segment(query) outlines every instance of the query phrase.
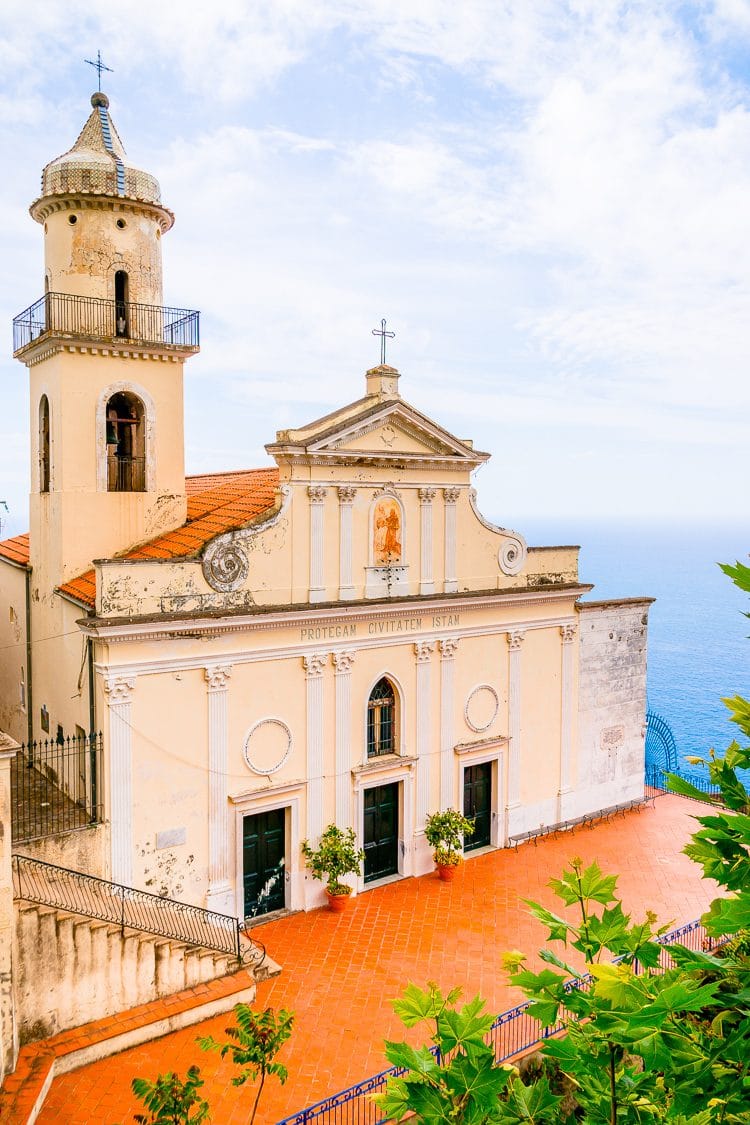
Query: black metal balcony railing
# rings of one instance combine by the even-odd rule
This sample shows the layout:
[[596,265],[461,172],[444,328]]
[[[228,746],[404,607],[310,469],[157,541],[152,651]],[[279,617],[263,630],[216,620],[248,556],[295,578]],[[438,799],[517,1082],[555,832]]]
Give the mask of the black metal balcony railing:
[[13,319],[13,346],[16,353],[46,334],[59,334],[65,337],[173,346],[185,349],[197,349],[199,345],[199,311],[189,310],[57,293],[48,293]]
[[11,827],[13,844],[69,832],[101,823],[103,814],[102,792],[102,734],[93,734],[67,738],[42,740],[24,744],[14,759],[11,774]]

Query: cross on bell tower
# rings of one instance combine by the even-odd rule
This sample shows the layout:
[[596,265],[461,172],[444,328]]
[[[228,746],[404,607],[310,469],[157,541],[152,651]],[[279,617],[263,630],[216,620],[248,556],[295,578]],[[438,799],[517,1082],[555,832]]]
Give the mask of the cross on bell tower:
[[97,50],[97,58],[95,62],[87,59],[83,61],[97,70],[98,78],[98,92],[101,92],[101,76],[103,71],[113,72],[113,69],[107,66],[102,62],[100,50]]

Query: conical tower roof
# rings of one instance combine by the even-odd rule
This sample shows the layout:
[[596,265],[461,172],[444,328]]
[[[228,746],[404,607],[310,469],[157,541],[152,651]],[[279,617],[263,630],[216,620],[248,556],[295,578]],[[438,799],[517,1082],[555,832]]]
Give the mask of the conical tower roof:
[[160,186],[155,177],[137,168],[128,161],[122,142],[109,112],[109,101],[105,93],[97,92],[91,97],[92,111],[76,141],[69,151],[49,162],[42,171],[41,197],[31,207],[32,217],[39,219],[38,205],[51,197],[86,194],[90,196],[111,197],[154,206],[168,218],[166,228],[172,225],[173,216],[161,203]]

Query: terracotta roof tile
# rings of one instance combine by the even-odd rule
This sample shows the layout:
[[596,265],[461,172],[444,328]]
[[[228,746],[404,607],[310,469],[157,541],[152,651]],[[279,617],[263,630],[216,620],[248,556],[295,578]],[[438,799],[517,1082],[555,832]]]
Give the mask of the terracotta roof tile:
[[0,557],[4,558],[19,565],[27,566],[29,563],[29,534],[27,533],[0,542]]
[[[185,478],[188,498],[187,522],[182,526],[155,538],[125,553],[121,557],[129,559],[177,559],[196,555],[216,536],[239,528],[271,508],[275,502],[279,479],[278,468],[270,468],[197,476]],[[95,603],[95,573],[93,569],[60,586],[60,592],[93,607]],[[0,552],[15,539],[0,543]],[[28,541],[28,536],[18,538]]]

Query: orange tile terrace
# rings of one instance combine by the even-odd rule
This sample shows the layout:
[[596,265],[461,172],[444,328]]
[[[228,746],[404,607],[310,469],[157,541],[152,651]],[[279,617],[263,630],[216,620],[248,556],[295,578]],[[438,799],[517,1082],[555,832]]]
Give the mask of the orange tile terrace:
[[[500,1012],[518,1002],[520,995],[508,987],[501,966],[501,953],[512,948],[532,952],[544,943],[545,932],[528,914],[522,900],[529,897],[559,908],[546,884],[575,855],[619,875],[618,892],[636,919],[652,908],[663,922],[684,923],[700,916],[715,894],[715,888],[681,852],[703,807],[674,796],[662,796],[649,806],[588,828],[477,857],[464,864],[453,884],[441,884],[435,874],[395,882],[358,896],[341,917],[324,910],[288,916],[261,926],[255,932],[282,967],[281,976],[258,987],[258,1005],[295,1010],[296,1028],[282,1055],[290,1074],[287,1084],[269,1083],[257,1125],[271,1124],[386,1067],[382,1040],[402,1036],[389,1002],[410,981],[436,980],[443,988],[461,985],[467,998],[479,991],[492,1011]],[[37,1121],[42,1125],[110,1125],[131,1120],[140,1107],[130,1091],[130,1078],[200,1065],[214,1122],[229,1125],[247,1122],[253,1097],[252,1086],[231,1087],[232,1065],[196,1047],[196,1035],[220,1035],[230,1019],[223,1015],[56,1078]]]

